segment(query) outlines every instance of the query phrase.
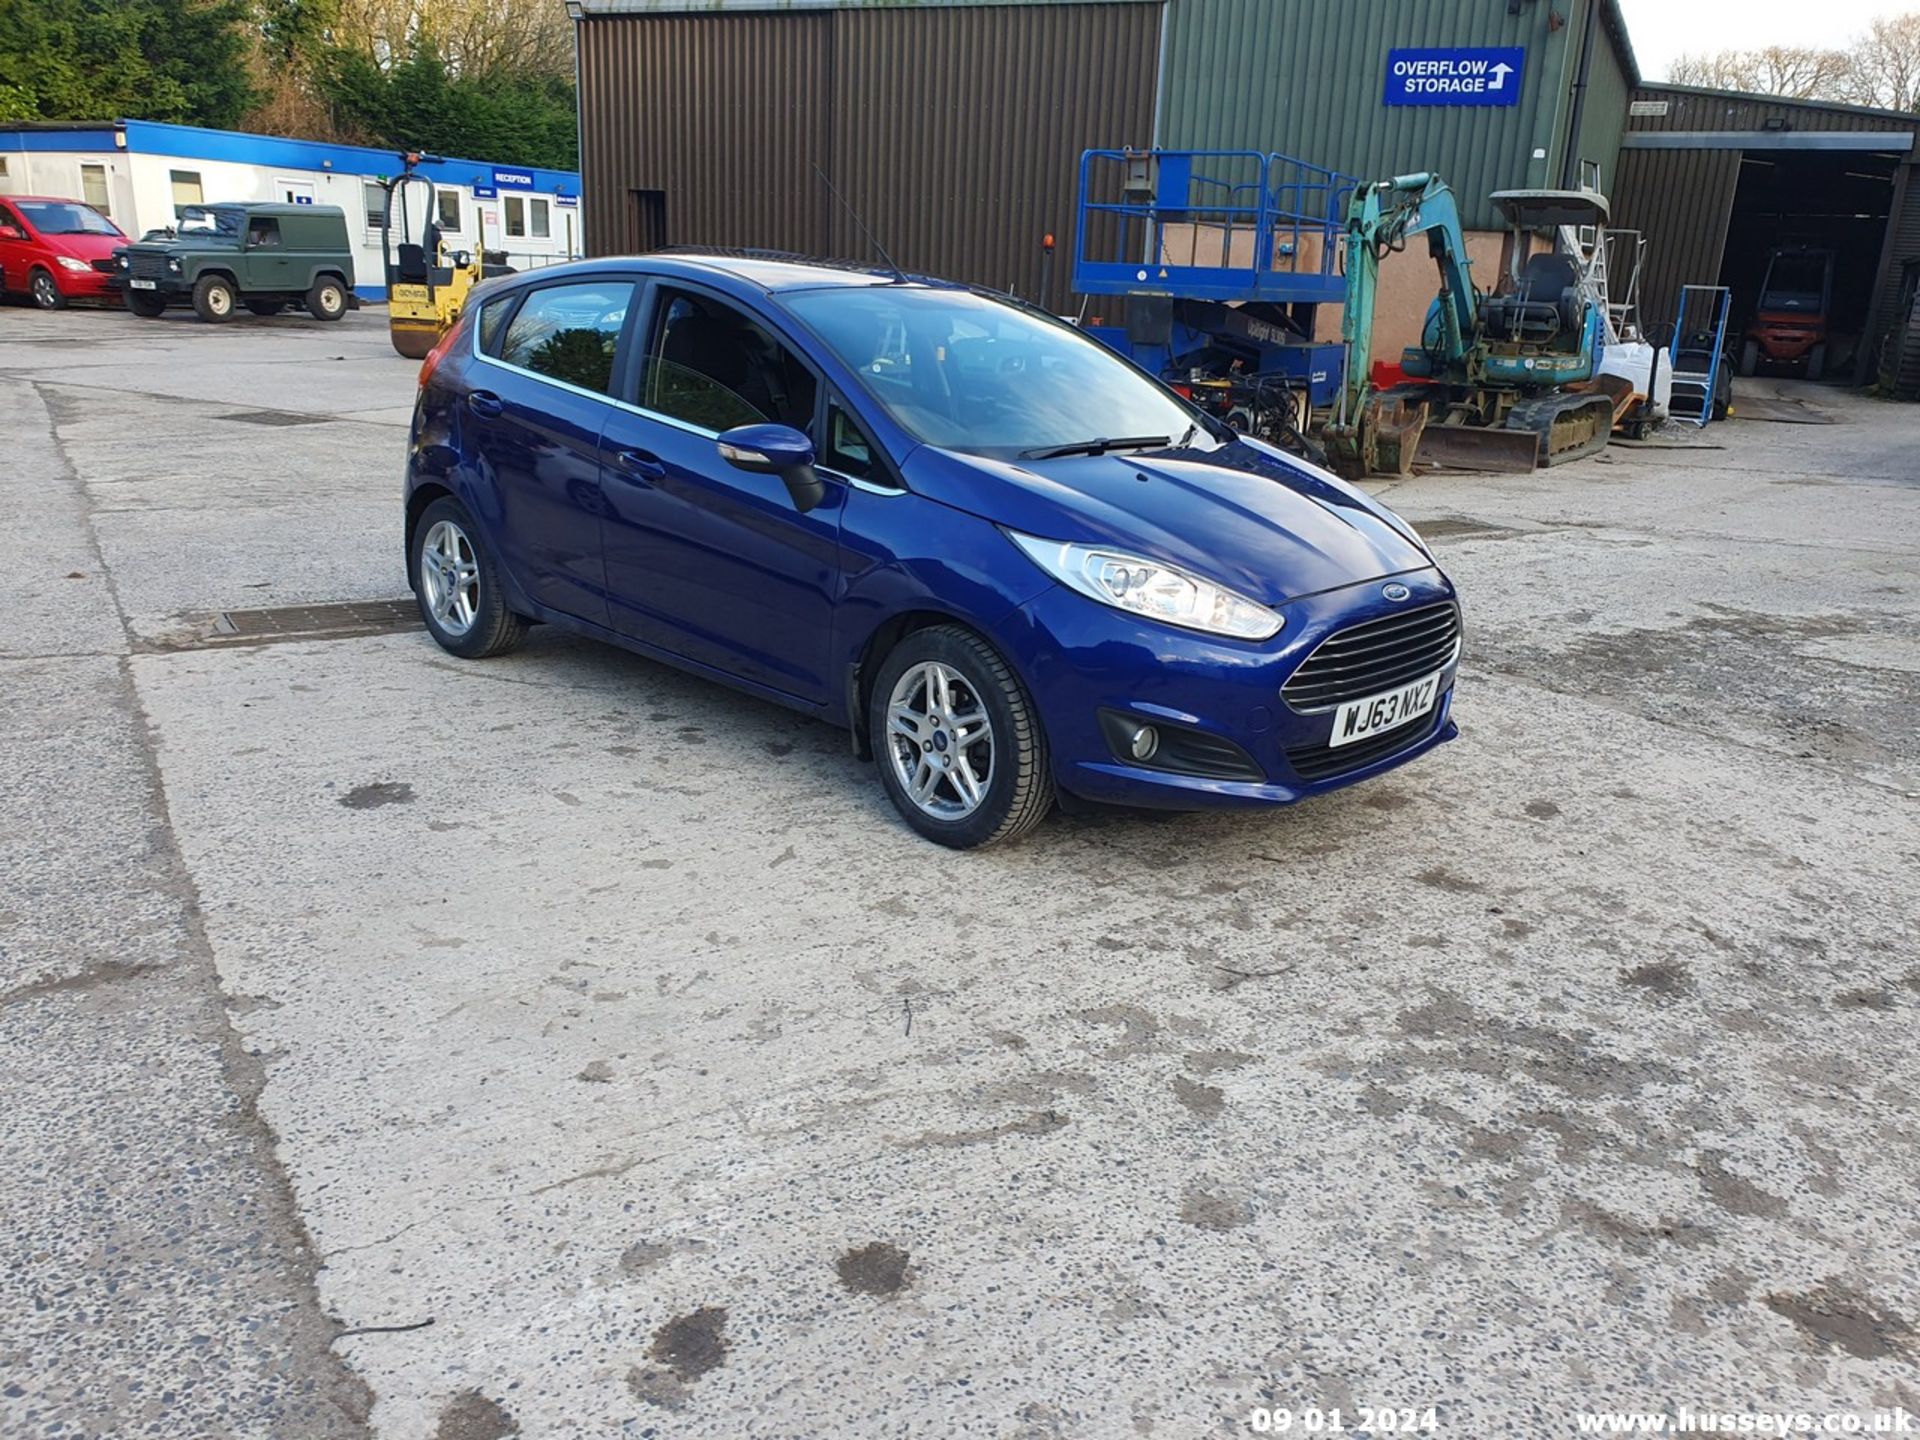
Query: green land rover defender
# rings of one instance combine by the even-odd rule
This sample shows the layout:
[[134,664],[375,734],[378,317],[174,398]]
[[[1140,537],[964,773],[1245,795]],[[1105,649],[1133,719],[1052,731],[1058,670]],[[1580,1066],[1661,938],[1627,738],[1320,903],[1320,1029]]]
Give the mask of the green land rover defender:
[[344,212],[339,207],[269,203],[236,203],[184,206],[172,235],[150,236],[118,252],[119,273],[128,308],[141,317],[158,317],[170,303],[189,301],[203,321],[225,322],[240,305],[257,315],[271,316],[289,305],[302,304],[316,320],[339,320],[357,302],[353,294],[354,268]]

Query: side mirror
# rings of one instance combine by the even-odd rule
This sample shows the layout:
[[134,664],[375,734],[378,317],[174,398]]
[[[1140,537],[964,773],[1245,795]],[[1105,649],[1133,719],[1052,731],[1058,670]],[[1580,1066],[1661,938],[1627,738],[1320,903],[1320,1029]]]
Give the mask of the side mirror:
[[766,423],[736,427],[720,435],[716,441],[720,456],[737,469],[780,476],[796,508],[803,513],[815,508],[824,496],[824,486],[814,468],[815,452],[811,441],[798,430],[782,425]]
[[0,239],[17,240],[22,240],[26,238],[24,232],[18,227],[11,224],[0,224]]

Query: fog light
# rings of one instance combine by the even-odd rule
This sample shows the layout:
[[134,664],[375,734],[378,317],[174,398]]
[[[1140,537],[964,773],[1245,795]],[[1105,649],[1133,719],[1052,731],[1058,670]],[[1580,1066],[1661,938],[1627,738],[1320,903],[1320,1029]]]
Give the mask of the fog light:
[[1133,758],[1143,762],[1151,759],[1159,748],[1159,734],[1153,726],[1148,725],[1139,727],[1132,732],[1129,743],[1129,749]]

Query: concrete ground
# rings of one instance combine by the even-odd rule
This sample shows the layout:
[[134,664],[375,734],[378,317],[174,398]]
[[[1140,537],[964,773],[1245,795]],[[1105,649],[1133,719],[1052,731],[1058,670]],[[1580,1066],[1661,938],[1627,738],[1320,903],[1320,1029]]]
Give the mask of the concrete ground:
[[454,662],[414,629],[324,642],[197,645],[217,611],[399,596],[399,468],[414,367],[388,351],[378,315],[205,325],[0,311],[0,835],[0,1435],[16,1437],[1077,1436],[1245,1434],[1254,1407],[1379,1407],[1434,1407],[1442,1436],[1566,1436],[1579,1409],[1920,1410],[1920,915],[1920,410],[1766,381],[1740,391],[1811,399],[1834,424],[1741,422],[1533,477],[1426,477],[1381,488],[1433,536],[1470,620],[1456,743],[1389,777],[1281,814],[1053,820],[1018,848],[956,856],[913,839],[838,734],[631,656],[546,630],[504,660]]

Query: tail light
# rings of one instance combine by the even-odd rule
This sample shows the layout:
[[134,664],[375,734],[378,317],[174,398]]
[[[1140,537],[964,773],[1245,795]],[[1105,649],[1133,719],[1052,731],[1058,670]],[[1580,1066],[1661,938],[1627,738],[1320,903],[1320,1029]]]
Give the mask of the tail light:
[[423,389],[428,385],[440,361],[460,336],[464,334],[467,324],[467,315],[464,311],[459,318],[437,341],[423,361],[419,372],[418,386]]

